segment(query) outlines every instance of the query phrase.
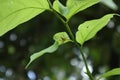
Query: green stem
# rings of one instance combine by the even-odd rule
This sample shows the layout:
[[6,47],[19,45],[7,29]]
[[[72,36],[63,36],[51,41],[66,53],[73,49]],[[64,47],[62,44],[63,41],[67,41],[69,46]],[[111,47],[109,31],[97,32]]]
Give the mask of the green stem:
[[78,47],[81,53],[83,60],[84,63],[87,71],[87,74],[91,80],[95,80],[91,73],[90,72],[89,67],[88,69],[88,65],[83,52],[82,48],[83,47],[79,45],[75,40],[75,38],[67,22],[63,24],[66,26],[67,30],[70,35],[70,36],[74,42]]
[[91,80],[95,80],[91,73],[90,72],[89,68],[88,67],[87,62],[85,58],[84,54],[82,50],[82,46],[78,45],[72,32],[69,25],[68,26],[68,21],[66,21],[54,10],[50,1],[51,0],[47,0],[52,11],[63,23],[65,26],[71,38],[78,47],[80,50],[83,60],[84,63],[87,71],[87,74]]
[[51,4],[50,0],[47,0],[47,1],[49,4],[50,8],[52,8],[52,4]]
[[59,12],[56,12],[53,8],[51,3],[50,0],[47,0],[51,9],[52,9],[52,12],[62,21],[66,28],[69,34],[73,41],[75,41],[74,35],[73,35],[71,30],[68,24],[68,21],[66,21],[57,13]]
[[75,42],[75,38],[67,22],[64,23],[64,24],[72,40]]
[[77,44],[77,45],[79,48],[84,62],[87,72],[88,75],[91,80],[95,80],[90,71],[88,67],[88,65],[83,52],[82,46],[81,46]]
[[87,71],[87,74],[91,80],[95,80],[91,73],[90,72],[89,68],[88,67],[87,62],[84,55],[82,48],[82,46],[81,46],[77,43],[73,34],[67,22],[63,24],[66,26],[68,33],[69,31],[70,36],[74,42],[78,47],[81,53],[83,60],[84,63]]
[[49,4],[51,11],[64,23],[65,23],[64,19],[55,11],[57,10],[54,10],[54,9],[51,2],[49,1],[51,0],[47,0]]

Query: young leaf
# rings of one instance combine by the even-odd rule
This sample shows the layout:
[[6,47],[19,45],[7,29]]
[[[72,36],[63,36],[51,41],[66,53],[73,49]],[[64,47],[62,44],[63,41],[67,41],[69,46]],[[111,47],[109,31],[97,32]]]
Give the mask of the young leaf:
[[100,80],[102,78],[108,77],[116,75],[120,75],[120,68],[116,68],[114,69],[102,74],[97,80]]
[[74,15],[80,11],[81,11],[99,2],[99,0],[67,0],[66,6],[65,7],[62,3],[61,4],[59,0],[55,0],[53,6],[53,7],[56,11],[62,15],[68,20]]
[[46,53],[51,53],[57,50],[58,46],[59,46],[57,42],[56,41],[53,45],[47,48],[40,51],[41,52],[33,53],[35,54],[31,55],[30,60],[26,67],[26,68],[35,60],[41,56]]
[[67,19],[69,19],[74,15],[80,11],[81,11],[99,2],[99,0],[67,0],[67,6],[69,10],[68,14],[66,15],[65,15]]
[[27,21],[39,14],[46,10],[47,9],[49,9],[49,5],[47,1],[48,0],[0,0],[0,36],[1,36],[10,30],[14,28],[18,25]]
[[59,13],[64,16],[67,15],[68,11],[68,8],[66,7],[61,3],[60,2],[59,0],[55,0],[53,4],[53,8]]
[[99,19],[87,21],[82,24],[78,27],[78,31],[76,33],[76,41],[82,45],[83,45],[84,42],[94,37],[98,31],[100,31],[109,21],[114,15],[115,14],[109,14],[107,15],[106,15],[103,17]]
[[56,51],[60,45],[64,44],[71,41],[69,37],[66,32],[60,32],[54,35],[54,39],[55,41],[53,45],[36,53],[35,52],[32,56],[31,54],[30,60],[26,67],[26,68],[35,60],[41,56],[46,53],[52,53]]
[[71,41],[71,40],[66,32],[58,32],[60,33],[56,33],[53,38],[59,45],[64,44]]

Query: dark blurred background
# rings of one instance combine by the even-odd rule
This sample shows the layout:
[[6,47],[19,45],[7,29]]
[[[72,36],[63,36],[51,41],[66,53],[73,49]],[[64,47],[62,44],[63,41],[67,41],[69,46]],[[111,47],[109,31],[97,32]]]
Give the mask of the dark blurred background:
[[[85,67],[83,62],[79,51],[74,44],[71,43],[60,46],[58,50],[55,52],[50,54],[46,54],[42,56],[38,59],[32,63],[28,69],[25,69],[26,64],[30,61],[29,60],[30,55],[47,47],[53,44],[54,42],[53,38],[52,38],[55,33],[63,31],[67,31],[65,27],[57,17],[52,13],[48,11],[45,11],[45,12],[37,16],[31,20],[25,23],[20,25],[16,28],[10,31],[6,34],[0,38],[0,80],[89,80],[85,73]],[[97,77],[101,74],[111,69],[115,68],[120,67],[120,17],[115,16],[115,17],[111,19],[107,26],[100,31],[98,33],[94,38],[86,42],[83,49],[85,53],[84,53],[91,72],[92,72],[95,77]],[[84,21],[99,18],[109,13],[116,13],[120,14],[120,0],[116,0],[112,3],[111,4],[111,0],[104,0],[104,1],[89,8],[81,12],[80,12],[73,17],[71,19],[69,23],[70,25],[71,30],[75,33],[76,33],[78,25],[84,22]],[[120,76],[115,76],[104,79],[106,80],[120,80]],[[64,4],[65,4],[64,0],[59,0]]]

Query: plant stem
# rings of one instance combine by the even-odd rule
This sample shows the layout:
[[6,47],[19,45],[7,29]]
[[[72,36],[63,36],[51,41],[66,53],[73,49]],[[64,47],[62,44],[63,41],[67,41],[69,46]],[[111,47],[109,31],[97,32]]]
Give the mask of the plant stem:
[[79,48],[84,62],[87,72],[87,74],[91,80],[95,80],[90,71],[88,67],[87,62],[84,55],[83,51],[82,46],[81,46],[77,44],[77,45]]
[[52,8],[52,4],[51,4],[50,0],[47,0],[47,1],[49,4],[50,8]]
[[59,12],[56,12],[53,8],[51,3],[50,0],[47,0],[51,9],[52,9],[52,11],[62,22],[65,26],[69,34],[73,41],[75,41],[74,35],[73,35],[71,30],[68,24],[68,21],[66,21],[57,13]]
[[88,67],[87,62],[84,55],[82,48],[82,46],[81,46],[77,43],[73,34],[71,30],[69,24],[68,26],[68,21],[66,21],[54,10],[50,1],[51,0],[47,0],[52,11],[63,23],[65,26],[70,36],[73,41],[78,47],[81,53],[83,60],[84,63],[87,71],[87,74],[91,80],[95,80],[91,73],[90,72],[89,68]]
[[91,80],[95,80],[91,73],[90,72],[89,68],[88,67],[87,62],[84,55],[82,48],[82,46],[81,46],[77,43],[73,34],[67,22],[63,24],[66,26],[67,30],[70,35],[70,36],[79,49],[81,53],[83,60],[84,63],[87,71],[87,74]]
[[64,24],[72,40],[75,42],[75,38],[67,22],[64,23]]
[[91,80],[95,80],[90,71],[88,67],[88,65],[83,52],[82,47],[83,46],[81,46],[77,43],[73,34],[67,22],[63,24],[66,26],[67,30],[70,35],[70,36],[79,49],[81,53],[83,60],[84,63],[87,71],[87,74]]

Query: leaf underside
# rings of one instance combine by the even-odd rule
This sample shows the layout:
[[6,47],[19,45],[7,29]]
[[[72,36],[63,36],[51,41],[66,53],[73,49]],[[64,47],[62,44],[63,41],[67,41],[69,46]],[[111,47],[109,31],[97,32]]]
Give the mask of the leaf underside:
[[0,0],[0,36],[1,36],[10,30],[14,28],[20,24],[25,22],[29,20],[39,14],[48,9],[49,9],[49,4],[48,6],[47,0]]
[[58,32],[60,33],[56,33],[53,38],[55,40],[54,44],[49,47],[38,52],[33,54],[32,56],[31,54],[30,60],[26,67],[27,69],[29,65],[35,60],[41,56],[46,53],[52,53],[56,51],[60,45],[64,44],[68,42],[72,42],[71,41],[67,33],[65,32]]
[[84,44],[84,42],[94,37],[98,31],[99,31],[104,27],[106,26],[104,25],[108,25],[107,24],[110,20],[115,14],[110,14],[106,15],[103,17],[102,18],[93,20],[87,21],[82,24],[78,27],[78,31],[76,33],[76,41],[82,45]]
[[35,60],[41,56],[46,53],[52,53],[57,50],[58,46],[59,46],[57,42],[56,42],[51,46],[38,52],[33,54],[32,56],[31,54],[30,60],[26,67],[27,69],[29,65]]
[[55,0],[53,6],[53,7],[56,11],[62,15],[68,20],[74,15],[79,12],[86,9],[87,8],[93,5],[98,3],[100,1],[98,0],[67,0],[66,6],[65,7],[62,3],[61,4],[59,0]]

